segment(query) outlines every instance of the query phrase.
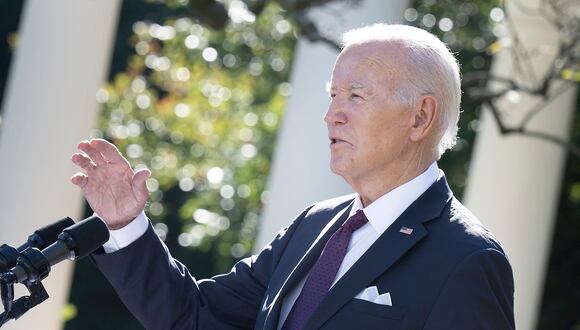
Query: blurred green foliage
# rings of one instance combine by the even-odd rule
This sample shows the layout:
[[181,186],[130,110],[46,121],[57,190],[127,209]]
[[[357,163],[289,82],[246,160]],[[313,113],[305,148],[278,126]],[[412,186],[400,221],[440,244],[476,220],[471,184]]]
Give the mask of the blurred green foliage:
[[[287,81],[295,38],[292,26],[277,6],[268,5],[259,17],[255,17],[236,1],[230,1],[231,22],[222,31],[213,31],[188,18],[169,19],[161,24],[143,21],[134,22],[130,42],[136,53],[129,58],[126,71],[116,75],[113,81],[97,93],[97,99],[105,106],[98,131],[94,133],[113,141],[136,168],[146,166],[152,170],[154,176],[147,181],[151,196],[147,211],[161,236],[166,239],[170,227],[164,222],[169,217],[177,217],[181,224],[176,238],[179,245],[211,253],[216,264],[215,271],[227,271],[235,258],[240,258],[251,251],[259,213],[266,195],[264,191],[277,129],[287,96],[292,90]],[[175,198],[167,198],[169,191],[187,196],[178,205]]]
[[[131,53],[127,56],[123,42],[117,40],[113,63],[119,63],[119,57],[125,57],[126,68],[111,76],[109,84],[98,91],[96,97],[103,107],[98,126],[91,134],[114,142],[135,168],[146,166],[154,173],[147,183],[151,197],[145,210],[173,255],[189,267],[198,279],[229,270],[235,261],[251,253],[260,211],[267,197],[266,184],[277,131],[287,97],[292,89],[288,79],[296,37],[292,22],[275,3],[268,4],[257,18],[245,9],[240,0],[225,1],[231,21],[221,30],[212,30],[193,19],[180,14],[186,2],[173,2],[168,6],[144,3],[138,0],[124,1],[121,17],[131,17],[131,10],[155,20],[141,19],[131,22],[129,42]],[[94,329],[138,329],[139,325],[110,290],[101,290],[106,283],[87,262],[81,262],[76,267],[71,299],[78,312],[77,316],[66,323],[67,330],[89,326]],[[129,34],[121,29],[118,38]],[[128,27],[121,18],[120,27]]]

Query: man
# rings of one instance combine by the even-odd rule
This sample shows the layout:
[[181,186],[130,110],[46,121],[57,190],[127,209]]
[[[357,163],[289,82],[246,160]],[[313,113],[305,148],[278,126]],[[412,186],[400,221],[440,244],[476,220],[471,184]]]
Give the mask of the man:
[[513,329],[513,278],[510,265],[499,243],[453,196],[436,162],[444,151],[455,144],[460,98],[460,82],[458,65],[446,46],[434,36],[420,29],[398,25],[375,25],[348,32],[344,38],[344,47],[335,64],[330,85],[330,106],[324,118],[329,134],[332,172],[342,176],[357,193],[318,203],[307,208],[257,255],[238,262],[230,273],[199,281],[195,280],[184,266],[172,258],[142,212],[148,196],[145,181],[151,173],[147,170],[133,171],[115,147],[103,140],[82,141],[72,160],[85,171],[72,177],[73,183],[81,187],[92,208],[110,226],[112,239],[93,258],[130,310],[147,328],[156,329],[454,329]]

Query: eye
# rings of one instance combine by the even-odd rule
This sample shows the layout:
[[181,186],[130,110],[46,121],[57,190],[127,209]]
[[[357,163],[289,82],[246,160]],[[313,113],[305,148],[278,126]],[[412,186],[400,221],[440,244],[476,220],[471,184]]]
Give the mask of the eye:
[[351,99],[360,100],[364,100],[364,98],[359,94],[353,93],[350,95]]
[[331,99],[335,97],[336,95],[336,93],[329,93],[329,96]]

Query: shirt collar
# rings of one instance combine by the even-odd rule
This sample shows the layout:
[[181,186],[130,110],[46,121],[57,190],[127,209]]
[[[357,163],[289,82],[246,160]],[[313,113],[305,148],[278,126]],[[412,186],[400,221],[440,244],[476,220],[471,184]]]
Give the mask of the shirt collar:
[[349,216],[351,216],[359,210],[362,209],[374,230],[380,235],[417,199],[439,178],[439,170],[435,161],[423,173],[411,180],[401,185],[380,197],[364,209],[359,195],[357,194]]

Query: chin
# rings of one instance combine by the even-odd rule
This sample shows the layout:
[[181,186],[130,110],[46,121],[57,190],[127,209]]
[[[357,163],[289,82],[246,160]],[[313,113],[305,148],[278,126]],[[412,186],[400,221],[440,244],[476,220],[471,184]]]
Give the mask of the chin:
[[332,173],[333,172],[335,174],[340,175],[340,173],[338,171],[337,165],[331,158],[330,164],[329,162],[329,167]]
[[329,165],[331,171],[335,174],[344,177],[344,174],[346,171],[344,164],[343,165],[340,161],[334,160],[333,162],[332,158]]

